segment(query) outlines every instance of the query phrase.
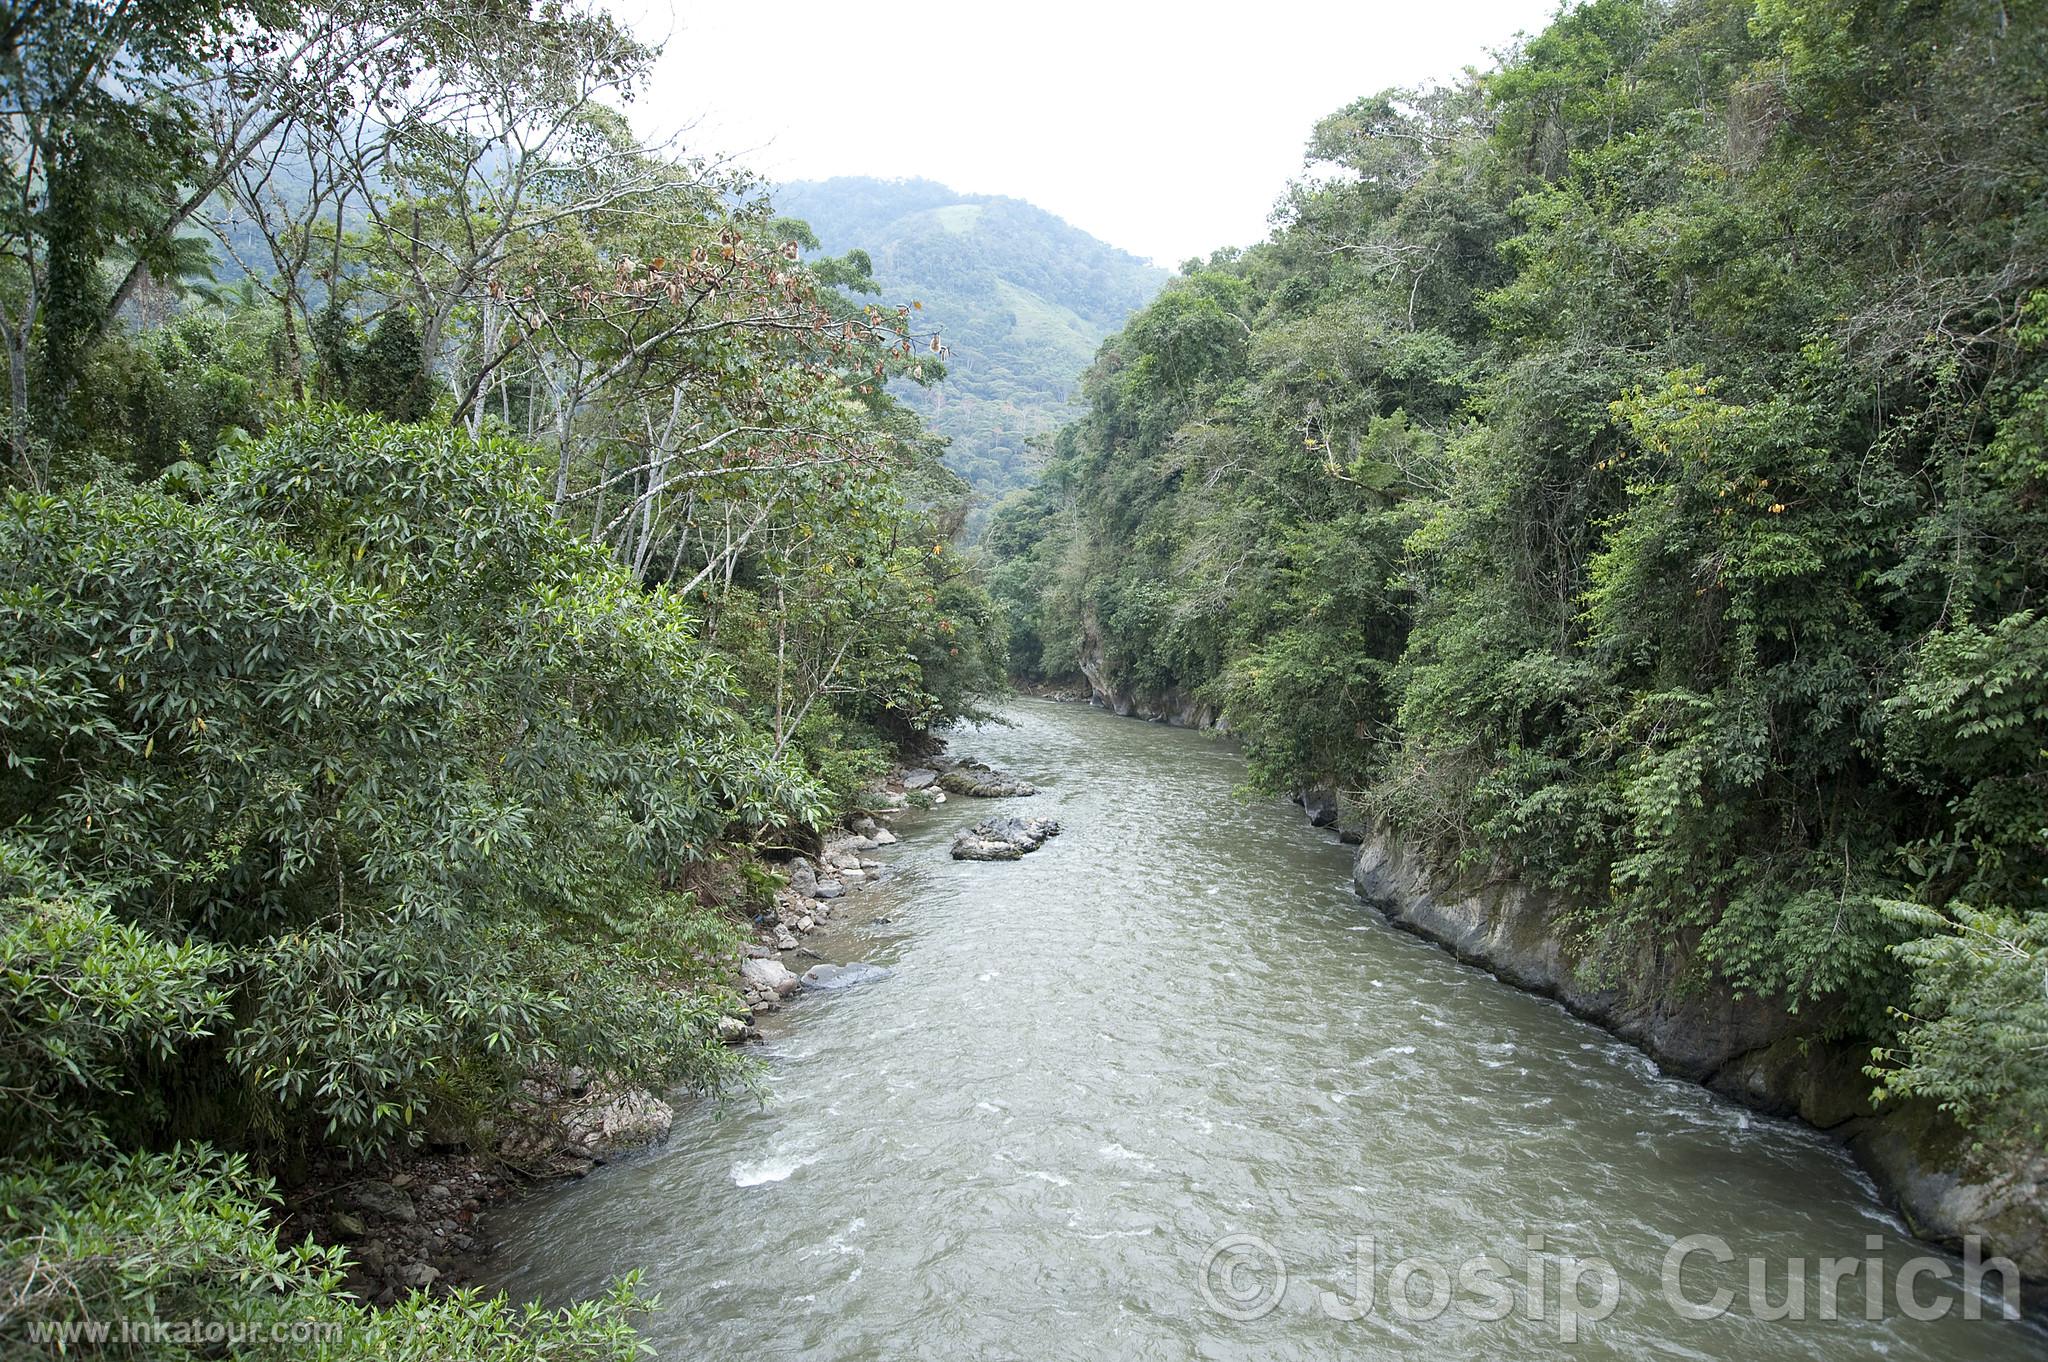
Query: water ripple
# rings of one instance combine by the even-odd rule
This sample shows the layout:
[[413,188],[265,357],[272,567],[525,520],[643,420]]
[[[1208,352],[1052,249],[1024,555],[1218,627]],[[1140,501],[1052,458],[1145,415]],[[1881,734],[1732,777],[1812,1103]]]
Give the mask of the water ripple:
[[[1895,1262],[1914,1251],[1843,1152],[1807,1130],[1755,1116],[1657,1072],[1642,1056],[1546,1002],[1513,991],[1382,922],[1348,891],[1348,852],[1282,802],[1234,799],[1243,765],[1218,742],[1072,707],[1020,701],[1013,726],[958,734],[953,748],[1023,774],[1044,792],[1017,805],[1061,819],[1064,835],[1014,864],[954,863],[945,852],[952,832],[989,806],[960,799],[910,821],[884,858],[893,874],[858,901],[891,921],[819,943],[839,959],[869,958],[894,970],[889,986],[806,1000],[770,1022],[771,1101],[686,1106],[666,1149],[536,1197],[498,1218],[500,1285],[558,1302],[587,1296],[636,1265],[667,1304],[646,1329],[663,1356],[1149,1358],[1612,1357],[1963,1359],[2035,1356],[2041,1336],[2000,1322],[1868,1320],[1845,1292],[1842,1322],[1680,1321],[1661,1301],[1658,1268],[1669,1241],[1693,1233],[1721,1235],[1741,1254],[1785,1256],[1860,1255],[1866,1233],[1886,1234]],[[1609,1259],[1622,1275],[1620,1308],[1567,1349],[1549,1317],[1406,1322],[1382,1307],[1353,1324],[1328,1317],[1319,1293],[1349,1293],[1357,1238],[1447,1263],[1490,1252],[1522,1272],[1536,1231],[1550,1253]],[[1243,1232],[1268,1240],[1289,1262],[1288,1290],[1269,1316],[1242,1324],[1216,1314],[1200,1293],[1207,1246]]]

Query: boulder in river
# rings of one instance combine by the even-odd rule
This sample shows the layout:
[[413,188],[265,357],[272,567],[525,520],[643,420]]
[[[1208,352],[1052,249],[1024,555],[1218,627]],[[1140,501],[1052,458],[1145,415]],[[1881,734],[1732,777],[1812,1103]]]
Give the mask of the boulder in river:
[[594,1155],[643,1146],[666,1138],[672,1129],[674,1114],[669,1104],[644,1089],[629,1089],[615,1093],[593,1089],[564,1120],[564,1135],[567,1143]]
[[808,989],[833,990],[842,989],[888,977],[891,971],[884,967],[857,961],[843,965],[827,963],[815,964],[801,976],[802,985]]
[[928,768],[915,768],[904,773],[902,783],[906,791],[914,791],[923,789],[933,784],[938,777],[938,772]]
[[951,850],[953,859],[989,861],[1017,859],[1043,845],[1045,841],[1059,833],[1061,828],[1056,821],[1048,818],[1022,818],[1006,816],[983,821],[957,835]]
[[1013,797],[1036,795],[1037,789],[1032,784],[977,761],[966,761],[936,777],[940,790],[952,793],[983,798]]
[[772,991],[778,996],[786,996],[797,989],[800,980],[778,959],[749,959],[743,962],[741,972],[743,982],[758,989]]

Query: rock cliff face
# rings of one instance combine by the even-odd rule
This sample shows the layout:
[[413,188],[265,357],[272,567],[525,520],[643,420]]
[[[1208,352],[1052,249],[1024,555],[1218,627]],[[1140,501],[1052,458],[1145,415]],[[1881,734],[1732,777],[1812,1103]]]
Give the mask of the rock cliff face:
[[1176,688],[1154,693],[1118,685],[1110,679],[1097,634],[1090,627],[1085,633],[1079,664],[1095,703],[1122,717],[1132,717],[1182,727],[1228,731],[1214,705],[1194,700]]
[[2037,1309],[2048,1294],[2048,1160],[1989,1179],[1969,1170],[1966,1137],[1947,1119],[1924,1105],[1872,1108],[1861,1047],[1820,1039],[1813,1020],[1786,1013],[1765,1000],[1682,986],[1688,961],[1650,946],[1622,966],[1617,987],[1601,987],[1583,979],[1551,898],[1507,882],[1443,883],[1431,876],[1418,855],[1382,832],[1366,831],[1354,867],[1353,882],[1359,895],[1389,918],[1516,986],[1542,993],[1643,1049],[1662,1066],[1766,1113],[1799,1117],[1845,1142],[1922,1238],[1958,1247],[1968,1235],[1981,1236],[1983,1254],[2011,1257],[2026,1279],[2028,1296]]

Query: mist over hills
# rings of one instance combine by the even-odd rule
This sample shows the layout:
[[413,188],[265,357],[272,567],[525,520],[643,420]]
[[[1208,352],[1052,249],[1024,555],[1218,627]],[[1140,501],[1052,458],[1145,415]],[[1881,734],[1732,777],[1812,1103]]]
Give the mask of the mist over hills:
[[1077,381],[1102,341],[1160,289],[1169,273],[1100,240],[1033,205],[1013,198],[959,193],[933,181],[837,177],[782,185],[775,194],[779,211],[807,221],[828,254],[865,249],[888,302],[922,301],[926,319],[941,328],[950,351],[946,381],[928,390],[907,386],[902,396],[953,442],[946,461],[990,500],[1036,479],[1037,461],[1028,440],[1068,420]]

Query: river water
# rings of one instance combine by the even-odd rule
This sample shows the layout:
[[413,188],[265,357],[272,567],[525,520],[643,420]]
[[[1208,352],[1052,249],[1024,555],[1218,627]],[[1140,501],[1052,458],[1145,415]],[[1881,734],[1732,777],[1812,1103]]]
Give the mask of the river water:
[[[684,1103],[669,1144],[501,1212],[491,1273],[513,1296],[570,1302],[637,1266],[664,1303],[643,1330],[663,1358],[1194,1358],[1589,1357],[1965,1359],[2042,1356],[2044,1335],[1936,1275],[1962,1270],[1940,1254],[1915,1281],[1918,1321],[1898,1303],[1898,1272],[1923,1254],[1843,1152],[1808,1130],[1758,1117],[1658,1071],[1635,1050],[1393,928],[1350,892],[1348,850],[1283,802],[1237,798],[1242,762],[1217,740],[1069,705],[1017,701],[1010,725],[955,734],[951,746],[1042,784],[1035,799],[950,802],[902,821],[883,882],[849,896],[847,918],[810,940],[828,958],[886,964],[893,976],[840,994],[806,995],[763,1026],[766,1102]],[[1055,815],[1066,832],[1015,864],[953,863],[946,851],[956,828],[995,810]],[[1681,1304],[1731,1292],[1729,1311],[1709,1321],[1681,1317],[1664,1285],[1675,1241],[1712,1236],[1678,1268]],[[1840,1281],[1832,1311],[1821,1298],[1827,1257],[1878,1261],[1882,1319],[1867,1319],[1869,1266]],[[1580,1318],[1561,1318],[1568,1257],[1579,1259]],[[1759,1319],[1786,1300],[1789,1277],[1804,1286],[1803,1319]],[[1761,1261],[1762,1300],[1750,1294],[1751,1257]],[[1375,1299],[1359,1309],[1360,1264]]]

